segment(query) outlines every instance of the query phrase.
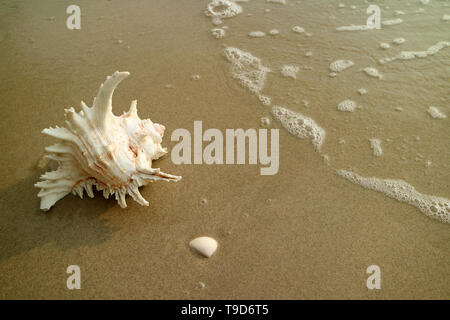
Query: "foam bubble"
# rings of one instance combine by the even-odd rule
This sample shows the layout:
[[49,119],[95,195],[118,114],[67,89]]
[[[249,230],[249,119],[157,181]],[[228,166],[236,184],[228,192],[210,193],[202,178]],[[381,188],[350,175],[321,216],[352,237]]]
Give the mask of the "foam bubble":
[[442,18],[440,19],[443,21],[450,21],[450,15],[448,14],[444,14]]
[[385,42],[381,43],[380,42],[380,47],[383,49],[389,49],[390,47],[391,46],[387,43],[383,43]]
[[441,50],[445,48],[450,46],[450,42],[448,41],[441,41],[430,47],[425,51],[403,51],[401,52],[396,56],[389,58],[383,58],[378,61],[382,64],[384,64],[397,60],[409,60],[417,58],[424,58],[428,56],[433,55],[437,53]]
[[234,47],[227,47],[224,51],[225,55],[227,59],[231,64],[231,71],[233,78],[237,79],[243,86],[247,88],[253,93],[258,94],[263,89],[266,77],[267,72],[270,72],[270,69],[262,65],[260,59],[254,56],[249,53]]
[[290,77],[294,79],[296,79],[296,75],[298,71],[299,73],[299,67],[290,65],[284,65],[281,70],[282,75],[285,77]]
[[265,37],[266,35],[266,33],[262,31],[253,31],[249,33],[249,36],[255,38]]
[[277,29],[271,29],[269,32],[270,35],[277,35],[281,32]]
[[450,223],[450,200],[445,198],[421,194],[411,185],[402,180],[384,179],[373,177],[363,177],[350,171],[342,170],[338,170],[337,174],[346,179],[365,188],[383,193],[389,197],[397,200],[401,202],[405,202],[418,208],[421,212],[430,217],[446,223]]
[[442,113],[439,109],[431,105],[427,111],[430,116],[435,119],[445,119],[446,117],[446,115]]
[[301,114],[280,106],[273,106],[271,111],[274,117],[278,119],[281,123],[284,128],[288,130],[288,132],[297,137],[303,139],[310,139],[316,150],[319,150],[325,139],[325,130],[316,124],[312,119]]
[[360,95],[364,95],[368,93],[368,91],[364,88],[360,88],[359,90],[358,88],[358,92]]
[[262,117],[260,120],[260,122],[261,126],[266,127],[270,126],[271,122],[269,118],[267,117]]
[[295,26],[292,28],[292,32],[293,31],[297,33],[304,33],[305,31],[305,29],[299,26]]
[[221,39],[225,37],[226,31],[222,28],[215,28],[211,30],[211,34],[217,39]]
[[345,101],[340,102],[337,107],[338,110],[344,112],[354,112],[357,106],[356,102],[355,102],[351,100],[343,100]]
[[223,22],[221,18],[216,16],[213,16],[212,19],[212,23],[217,26],[217,25],[221,25]]
[[231,18],[241,13],[242,13],[242,7],[234,2],[229,0],[212,0],[207,6],[207,8],[205,14],[212,17],[217,17],[221,19],[226,18]]
[[395,14],[398,15],[405,15],[405,12],[400,10],[395,10]]
[[258,98],[264,106],[270,106],[271,104],[271,98],[267,96],[260,94],[258,97]]
[[332,62],[329,67],[332,72],[341,72],[346,69],[349,68],[354,65],[354,62],[350,60],[337,60],[333,62]]
[[381,146],[381,140],[373,138],[368,140],[370,141],[370,146],[373,151],[373,155],[378,157],[382,155],[383,153]]
[[420,2],[424,5],[426,5],[430,3],[430,0],[420,0]]
[[378,70],[372,67],[367,67],[362,70],[366,73],[366,74],[372,77],[379,78],[377,79],[382,79],[383,77],[379,72]]
[[398,45],[402,44],[406,42],[406,39],[402,38],[397,38],[393,40],[393,44],[394,43]]

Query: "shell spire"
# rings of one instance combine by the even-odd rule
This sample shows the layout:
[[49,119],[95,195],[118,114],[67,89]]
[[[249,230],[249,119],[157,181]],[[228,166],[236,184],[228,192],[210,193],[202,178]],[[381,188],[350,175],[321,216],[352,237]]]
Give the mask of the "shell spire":
[[94,98],[93,105],[91,112],[91,118],[100,128],[104,128],[104,126],[110,118],[114,116],[112,112],[112,98],[114,91],[120,82],[124,79],[129,76],[130,72],[120,72],[116,71],[112,76],[108,76],[107,79],[100,87],[96,97]]
[[168,181],[179,181],[181,177],[161,172],[159,168],[152,168],[152,162],[168,152],[161,145],[165,127],[148,119],[140,120],[137,111],[137,100],[132,101],[129,111],[120,117],[113,116],[112,107],[112,96],[117,85],[130,73],[117,71],[101,85],[91,109],[81,101],[81,111],[76,112],[74,108],[65,109],[67,118],[65,127],[46,128],[42,132],[59,140],[56,144],[46,147],[46,157],[59,163],[57,170],[43,174],[39,182],[34,185],[41,189],[38,195],[41,199],[41,210],[48,210],[59,200],[70,193],[77,195],[82,198],[85,190],[89,197],[94,197],[93,187],[102,192],[105,199],[113,195],[121,207],[126,207],[126,195],[130,195],[135,201],[142,205],[150,205],[141,195],[138,188],[151,182],[159,180]]

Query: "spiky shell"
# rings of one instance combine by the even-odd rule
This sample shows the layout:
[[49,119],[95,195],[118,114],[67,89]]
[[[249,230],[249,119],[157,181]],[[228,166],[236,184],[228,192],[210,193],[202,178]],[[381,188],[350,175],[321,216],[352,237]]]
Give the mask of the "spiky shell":
[[101,85],[91,108],[81,101],[81,111],[77,112],[72,108],[64,110],[67,118],[65,127],[46,128],[42,132],[59,140],[56,144],[46,147],[46,157],[59,163],[58,169],[41,175],[41,181],[34,185],[41,189],[38,195],[41,199],[40,208],[47,211],[59,200],[70,193],[77,194],[82,198],[85,190],[90,197],[94,197],[93,186],[102,191],[105,198],[113,194],[122,208],[126,207],[125,197],[128,193],[135,201],[142,205],[150,205],[141,195],[138,188],[154,180],[179,181],[181,177],[168,174],[161,172],[159,168],[152,168],[152,162],[167,153],[166,149],[161,146],[162,139],[165,127],[148,119],[141,120],[137,113],[137,100],[132,101],[129,111],[121,116],[115,116],[112,111],[112,96],[116,86],[130,73],[117,71]]

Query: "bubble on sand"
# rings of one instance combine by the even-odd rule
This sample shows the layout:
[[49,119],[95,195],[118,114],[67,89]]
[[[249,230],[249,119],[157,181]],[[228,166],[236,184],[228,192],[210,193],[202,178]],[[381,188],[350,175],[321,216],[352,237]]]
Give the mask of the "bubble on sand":
[[405,15],[405,12],[400,10],[395,10],[395,14],[398,15]]
[[266,106],[270,106],[271,104],[271,98],[267,96],[260,94],[258,97],[258,98],[263,105]]
[[425,57],[433,55],[437,53],[441,50],[445,48],[450,46],[450,42],[448,41],[441,41],[430,47],[425,51],[403,51],[401,52],[396,56],[389,58],[383,58],[378,61],[382,64],[384,64],[397,60],[411,60],[417,58],[425,58]]
[[343,100],[345,101],[340,102],[337,107],[338,110],[344,112],[354,112],[357,106],[356,102],[355,102],[351,100]]
[[271,122],[269,118],[267,117],[262,117],[260,121],[261,125],[261,126],[266,127],[270,126]]
[[281,74],[285,77],[290,77],[294,79],[296,79],[296,75],[299,71],[299,67],[290,65],[284,65],[281,70]]
[[229,0],[212,0],[207,6],[206,10],[205,15],[222,19],[225,18],[231,18],[241,13],[242,13],[242,7],[234,2]]
[[281,123],[284,128],[288,130],[288,132],[297,137],[301,139],[310,139],[316,150],[319,150],[325,139],[325,130],[316,124],[312,119],[301,114],[280,106],[274,106],[271,111],[274,117],[278,119]]
[[205,283],[201,282],[199,282],[199,288],[202,289],[206,287]]
[[213,22],[211,23],[217,26],[222,24],[223,22],[221,18],[216,16],[213,16],[211,20]]
[[373,151],[373,155],[378,157],[382,155],[383,153],[381,146],[381,140],[373,138],[368,140],[370,141],[370,146]]
[[342,170],[338,170],[337,174],[346,179],[365,188],[382,193],[389,197],[414,206],[427,216],[445,223],[450,223],[450,200],[440,197],[421,194],[411,185],[402,180],[384,179],[373,177],[363,177],[350,171]]
[[430,3],[430,0],[420,0],[420,2],[424,5],[426,5]]
[[299,26],[295,26],[292,28],[292,32],[293,31],[297,33],[304,33],[305,31],[305,29]]
[[305,56],[308,57],[312,56],[314,54],[310,51],[309,51],[305,53]]
[[231,63],[231,71],[233,78],[237,79],[243,86],[247,88],[253,93],[258,94],[263,89],[266,77],[267,72],[270,72],[270,69],[262,65],[260,58],[255,57],[249,53],[234,47],[227,47],[224,51],[226,59]]
[[430,116],[435,119],[445,119],[446,117],[446,115],[442,113],[439,109],[431,105],[427,111]]
[[192,75],[191,78],[192,80],[196,81],[200,79],[200,75],[196,74],[194,75]]
[[211,30],[211,34],[217,39],[221,39],[225,37],[226,31],[222,28],[215,28]]
[[440,19],[443,21],[450,21],[450,15],[448,14],[444,14],[442,18]]
[[403,110],[403,108],[401,107],[395,107],[395,111],[402,112]]
[[358,92],[360,95],[364,95],[368,93],[368,91],[364,88],[360,88],[359,90],[358,88]]
[[382,42],[381,44],[380,42],[380,47],[383,49],[389,49],[390,47],[391,46],[387,43]]
[[270,35],[277,35],[281,32],[277,29],[271,29],[269,32]]
[[332,62],[329,67],[332,72],[341,72],[349,68],[354,65],[354,62],[350,60],[337,60],[333,62]]
[[402,44],[406,42],[406,39],[402,38],[397,38],[393,40],[393,44],[394,43],[398,45]]
[[388,26],[401,24],[404,21],[400,18],[395,18],[397,19],[394,19],[382,21],[382,25]]
[[383,77],[379,72],[378,70],[372,67],[367,67],[362,70],[366,73],[366,74],[372,77],[379,78],[377,79],[382,79]]
[[254,38],[258,38],[265,37],[266,35],[266,33],[262,31],[253,31],[249,33],[249,36]]

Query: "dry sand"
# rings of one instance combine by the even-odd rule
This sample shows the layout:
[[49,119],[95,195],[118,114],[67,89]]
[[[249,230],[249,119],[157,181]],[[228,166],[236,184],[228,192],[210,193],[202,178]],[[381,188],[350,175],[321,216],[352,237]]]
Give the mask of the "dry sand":
[[[379,43],[402,36],[408,40],[400,50],[422,50],[448,37],[448,29],[440,19],[445,2],[434,1],[423,15],[412,14],[420,5],[392,4],[386,11],[391,19],[395,9],[408,11],[403,25],[386,27],[375,34],[368,32],[335,33],[338,26],[365,23],[365,3],[353,11],[348,7],[339,10],[337,1],[304,1],[285,6],[255,1],[243,3],[244,13],[224,23],[230,27],[223,41],[210,36],[211,21],[202,14],[208,1],[135,0],[131,6],[125,1],[78,1],[83,13],[81,31],[70,31],[65,28],[66,8],[71,1],[3,1],[0,5],[0,85],[1,124],[0,187],[0,298],[76,299],[95,298],[166,299],[385,299],[450,298],[450,226],[426,217],[413,207],[353,184],[337,176],[334,169],[351,168],[363,176],[405,179],[423,193],[450,198],[450,138],[449,119],[432,120],[426,112],[429,105],[437,105],[450,116],[448,79],[449,48],[427,59],[377,65],[378,58],[392,55],[379,48]],[[296,80],[282,77],[279,72],[271,73],[264,91],[280,104],[309,115],[328,131],[322,152],[331,156],[330,168],[310,144],[288,134],[275,120],[270,127],[280,128],[280,171],[275,176],[260,176],[258,165],[173,165],[169,155],[155,163],[165,171],[184,176],[178,184],[159,182],[140,189],[151,206],[143,208],[128,198],[128,207],[122,210],[113,199],[106,200],[98,193],[95,199],[80,199],[69,194],[47,213],[41,212],[34,184],[45,170],[37,167],[45,146],[53,141],[40,133],[43,128],[63,123],[63,108],[78,107],[81,99],[90,105],[100,83],[115,70],[130,70],[131,76],[121,84],[113,99],[114,113],[121,114],[136,97],[141,116],[167,126],[164,145],[171,149],[170,133],[177,128],[193,129],[193,120],[202,120],[204,128],[259,128],[261,116],[270,116],[270,111],[230,77],[229,65],[222,53],[222,44],[236,46],[252,53],[276,70],[286,63],[312,67],[300,70]],[[208,260],[189,250],[189,241],[200,235],[212,236],[219,241],[219,250]],[[82,289],[71,291],[66,288],[66,266],[74,264],[81,266]],[[372,264],[381,266],[382,290],[367,290],[365,269]],[[328,64],[338,59],[351,59],[357,65],[330,79]],[[354,98],[364,107],[352,113],[340,113],[335,107],[341,100]],[[367,139],[375,137],[383,140],[383,156],[374,158]],[[249,31],[279,29],[279,37],[248,38]],[[385,80],[372,79],[357,68],[376,67],[385,75]],[[312,36],[294,33],[290,28],[300,23]],[[356,91],[363,86],[369,93],[362,98]],[[300,102],[305,99],[311,102],[307,109]],[[434,164],[428,169],[424,164],[428,158]],[[393,110],[397,105],[404,108],[403,113]],[[194,74],[202,76],[198,81],[191,81]]]

